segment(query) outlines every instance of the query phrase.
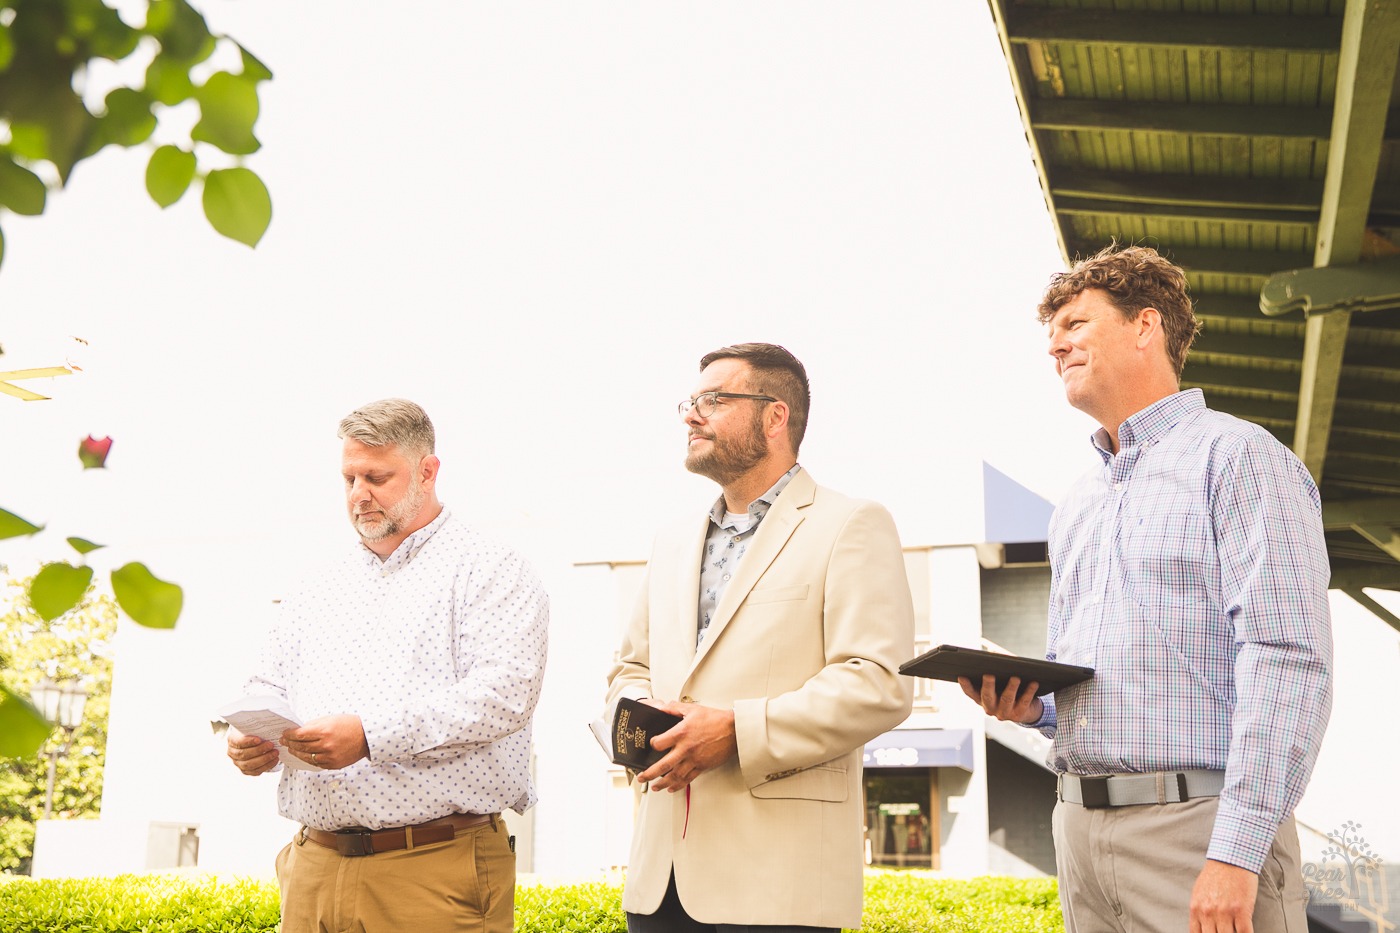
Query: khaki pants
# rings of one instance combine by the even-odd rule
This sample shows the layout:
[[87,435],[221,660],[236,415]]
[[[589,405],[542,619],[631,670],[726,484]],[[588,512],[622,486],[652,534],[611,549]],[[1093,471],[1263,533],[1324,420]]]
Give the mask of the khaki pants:
[[[1053,814],[1053,831],[1066,933],[1188,933],[1191,890],[1203,866],[1219,800],[1211,796],[1179,803],[1087,809],[1077,804],[1058,802]],[[1280,827],[1260,874],[1253,924],[1256,933],[1306,933],[1306,893],[1302,881],[1298,837],[1291,815]]]
[[514,912],[515,854],[510,850],[506,825],[498,819],[457,832],[454,840],[360,857],[348,857],[310,841],[293,841],[277,856],[276,869],[281,891],[282,933],[394,933],[406,930],[415,933],[512,933]]

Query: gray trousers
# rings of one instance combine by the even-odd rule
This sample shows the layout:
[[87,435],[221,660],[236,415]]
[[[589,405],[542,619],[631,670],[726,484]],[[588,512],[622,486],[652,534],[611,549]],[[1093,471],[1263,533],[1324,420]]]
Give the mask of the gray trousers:
[[[1090,809],[1060,801],[1053,812],[1053,831],[1066,933],[1188,933],[1191,891],[1204,864],[1219,800],[1211,796],[1177,803]],[[1256,933],[1306,933],[1306,893],[1302,879],[1298,836],[1291,815],[1280,827],[1260,874],[1253,924]]]

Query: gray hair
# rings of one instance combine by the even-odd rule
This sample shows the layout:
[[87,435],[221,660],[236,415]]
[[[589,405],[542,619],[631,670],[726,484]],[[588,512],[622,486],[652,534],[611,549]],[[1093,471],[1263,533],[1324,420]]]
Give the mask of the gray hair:
[[435,453],[435,432],[431,421],[422,407],[406,399],[392,398],[369,403],[355,410],[340,422],[337,436],[342,439],[354,440],[371,447],[395,446],[406,453],[426,456]]

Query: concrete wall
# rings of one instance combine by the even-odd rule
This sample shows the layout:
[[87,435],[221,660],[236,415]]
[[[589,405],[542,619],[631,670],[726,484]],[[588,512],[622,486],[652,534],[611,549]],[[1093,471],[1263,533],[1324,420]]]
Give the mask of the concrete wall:
[[1046,618],[1050,586],[1050,571],[1048,566],[1038,567],[1010,567],[980,570],[981,590],[982,635],[1013,653],[1035,657],[1043,657],[1046,645]]
[[1054,848],[1051,832],[1051,817],[1055,801],[1056,779],[1050,772],[994,741],[986,743],[989,836],[992,854],[990,870],[998,874],[1027,875],[1052,875],[1056,873]]

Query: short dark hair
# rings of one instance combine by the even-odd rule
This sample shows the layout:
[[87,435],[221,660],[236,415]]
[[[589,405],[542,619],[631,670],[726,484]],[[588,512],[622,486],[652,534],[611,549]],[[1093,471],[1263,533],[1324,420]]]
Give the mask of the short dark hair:
[[804,366],[791,352],[780,345],[750,342],[723,347],[706,354],[700,360],[700,371],[719,359],[737,359],[747,363],[752,372],[751,387],[760,393],[770,395],[786,403],[789,409],[788,427],[793,453],[797,453],[805,433],[810,406],[810,386]]
[[1038,318],[1041,323],[1048,323],[1060,309],[1084,291],[1095,289],[1105,292],[1113,305],[1130,321],[1135,321],[1144,308],[1155,308],[1162,316],[1167,355],[1179,379],[1191,346],[1200,329],[1189,298],[1184,270],[1170,262],[1153,249],[1141,246],[1121,246],[1114,243],[1088,258],[1077,261],[1070,271],[1053,275],[1038,309]]

